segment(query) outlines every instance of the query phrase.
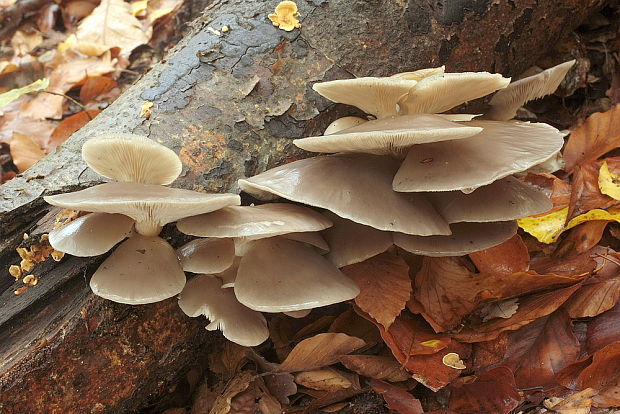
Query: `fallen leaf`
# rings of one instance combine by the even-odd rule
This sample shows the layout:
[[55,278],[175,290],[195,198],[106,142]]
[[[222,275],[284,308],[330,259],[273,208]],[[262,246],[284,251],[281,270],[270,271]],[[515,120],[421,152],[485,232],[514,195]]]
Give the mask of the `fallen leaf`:
[[[613,393],[620,403],[620,389],[619,385],[620,377],[620,342],[613,342],[594,353],[591,364],[582,371],[577,378],[577,382],[579,389],[593,388],[603,394],[607,391],[611,394],[604,397],[607,399],[613,398]],[[599,403],[595,405],[601,406]],[[612,388],[609,390],[605,389]]]
[[117,82],[109,77],[105,76],[94,76],[88,78],[82,86],[80,90],[80,101],[84,104],[86,104],[96,100],[100,96],[108,93],[118,86]]
[[228,383],[222,393],[218,396],[208,414],[226,414],[230,412],[231,408],[231,402],[233,398],[247,389],[253,380],[253,376],[251,372],[247,371],[241,371],[232,379]]
[[[594,209],[605,209],[619,203],[618,201],[607,195],[601,192],[599,184],[599,177],[602,162],[598,161],[591,161],[580,165],[574,170],[571,188],[571,196],[569,206],[568,221],[574,217]],[[605,159],[609,169],[615,173],[620,173],[620,158],[615,157]]]
[[403,389],[376,379],[371,379],[368,382],[372,389],[378,394],[382,395],[387,404],[388,408],[400,414],[424,414],[424,411],[419,400],[415,398],[412,394]]
[[42,43],[43,39],[42,35],[36,31],[29,33],[27,33],[21,30],[17,30],[11,39],[11,45],[16,56],[21,56],[26,55]]
[[448,385],[461,374],[461,370],[445,365],[443,359],[446,354],[453,353],[458,354],[462,359],[467,359],[471,352],[471,345],[452,341],[446,348],[437,353],[429,355],[415,355],[405,359],[403,355],[398,356],[394,354],[401,363],[411,374],[413,378],[431,390],[436,391]]
[[583,223],[570,230],[568,236],[564,238],[558,248],[558,251],[566,251],[571,253],[569,254],[580,254],[588,251],[598,244],[609,221],[600,220],[596,220]]
[[511,274],[517,272],[524,272],[528,270],[530,258],[527,247],[520,236],[517,234],[505,242],[493,247],[469,254],[469,256],[480,272],[504,274]]
[[59,145],[71,136],[75,132],[88,123],[91,119],[90,117],[95,118],[102,110],[88,110],[88,116],[86,112],[79,112],[64,119],[58,124],[52,133],[50,143],[48,150],[52,151]]
[[592,397],[599,393],[595,390],[590,388],[586,389],[563,399],[562,398],[552,399],[555,401],[547,400],[544,401],[544,406],[548,409],[559,414],[589,414],[593,401]]
[[411,295],[411,281],[409,275],[409,267],[402,258],[389,253],[384,253],[362,262],[344,267],[340,269],[360,287],[360,293],[355,299],[356,305],[387,329],[404,308]]
[[564,307],[571,318],[575,318],[594,317],[612,308],[617,304],[620,297],[620,279],[614,279],[610,280],[605,280],[594,283],[586,284],[580,289],[565,303]]
[[127,58],[133,49],[140,45],[148,42],[151,33],[146,34],[142,29],[140,22],[132,14],[131,6],[127,3],[121,0],[102,0],[99,6],[96,7],[89,16],[82,20],[78,27],[76,34],[77,40],[101,45],[109,48],[116,47],[120,48],[120,56]]
[[555,375],[563,369],[576,361],[579,356],[580,348],[579,342],[572,331],[572,325],[567,313],[560,309],[547,317],[539,319],[509,335],[508,346],[506,353],[507,360],[503,362],[512,369],[517,384],[520,388],[545,387],[555,385]]
[[214,350],[208,355],[209,359],[209,369],[220,376],[225,381],[227,381],[235,376],[241,369],[248,359],[248,350],[250,349],[227,340],[222,346]]
[[348,310],[337,316],[330,326],[327,332],[339,332],[362,339],[368,344],[375,344],[381,342],[381,336],[377,326],[373,323],[357,314],[354,309],[349,308]]
[[620,342],[620,329],[617,328],[620,326],[620,303],[617,303],[615,307],[597,316],[588,324],[586,344],[586,351],[591,354],[616,341]]
[[568,216],[569,207],[565,207],[563,208],[541,216],[536,216],[521,218],[517,220],[518,226],[542,243],[547,243],[547,244],[555,242],[562,232]]
[[296,345],[279,367],[280,371],[294,372],[314,369],[330,365],[336,363],[341,355],[346,355],[364,346],[365,342],[363,340],[340,333],[322,333],[302,341]]
[[501,318],[505,319],[509,318],[517,312],[519,306],[518,303],[518,298],[513,298],[487,304],[486,304],[481,308],[480,313],[483,322],[493,319],[497,318]]
[[0,109],[4,107],[17,99],[23,95],[26,94],[43,90],[49,86],[50,82],[49,78],[43,78],[23,87],[10,90],[10,91],[0,94]]
[[577,165],[590,161],[596,160],[601,156],[620,145],[620,105],[618,105],[603,113],[596,113],[587,118],[582,125],[571,133],[567,143],[563,152],[563,156],[565,161],[565,171],[571,173]]
[[295,381],[298,385],[317,390],[322,390],[331,392],[335,392],[344,389],[350,388],[353,384],[344,373],[331,368],[323,368],[325,369],[312,370],[300,372],[295,375]]
[[13,162],[20,172],[25,171],[45,156],[45,154],[41,148],[27,136],[23,134],[15,132],[13,138],[10,142],[10,150]]
[[611,197],[616,200],[620,200],[620,175],[613,173],[609,168],[607,161],[603,161],[599,171],[599,175],[598,180],[599,188],[602,193]]
[[149,0],[147,7],[147,15],[145,20],[144,25],[151,27],[159,20],[168,15],[176,11],[182,5],[182,0]]
[[288,397],[297,393],[297,387],[294,381],[293,375],[286,373],[275,373],[278,369],[278,364],[272,363],[268,361],[263,357],[257,353],[251,348],[246,348],[246,356],[256,363],[261,373],[265,374],[273,372],[274,374],[265,375],[263,376],[266,386],[272,395],[282,404],[289,404],[290,402]]
[[519,308],[513,316],[507,319],[493,319],[487,322],[467,326],[459,332],[454,334],[454,338],[464,342],[475,342],[488,341],[497,337],[501,332],[509,330],[516,330],[538,319],[550,314],[560,307],[581,285],[577,285],[548,292],[529,295],[522,298],[520,304]]
[[357,355],[343,355],[338,360],[347,368],[365,377],[392,382],[396,382],[405,381],[411,377],[401,366],[395,358],[391,356]]
[[521,397],[517,391],[514,376],[510,369],[503,367],[499,367],[489,371],[478,377],[472,382],[467,383],[459,387],[453,387],[451,392],[448,406],[452,410],[458,413],[477,414],[482,413],[507,414],[517,407],[521,401]]
[[571,184],[568,182],[560,179],[554,175],[543,173],[534,174],[529,172],[523,180],[535,186],[550,198],[554,206],[554,210],[565,207],[569,204],[571,193]]

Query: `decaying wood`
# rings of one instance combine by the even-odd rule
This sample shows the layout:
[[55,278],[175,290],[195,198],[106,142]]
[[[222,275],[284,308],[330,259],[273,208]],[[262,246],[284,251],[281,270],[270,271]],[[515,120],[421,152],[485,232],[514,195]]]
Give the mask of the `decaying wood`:
[[[277,2],[246,0],[225,0],[213,2],[198,21],[193,35],[186,38],[157,66],[86,127],[71,137],[59,150],[0,189],[0,286],[0,413],[53,412],[71,413],[132,411],[156,401],[180,375],[184,374],[210,338],[203,330],[204,321],[191,321],[178,310],[174,299],[151,305],[133,307],[106,302],[89,294],[86,281],[103,258],[65,258],[59,263],[47,260],[33,268],[40,282],[20,295],[12,293],[23,284],[4,273],[10,264],[19,262],[15,249],[22,241],[23,233],[34,234],[27,243],[37,242],[37,235],[49,230],[55,213],[40,198],[42,194],[81,188],[100,180],[80,161],[80,147],[85,140],[104,131],[132,132],[147,135],[178,152],[186,168],[174,186],[205,191],[237,191],[236,181],[303,154],[295,150],[290,139],[318,133],[336,117],[351,113],[351,108],[330,104],[311,90],[312,82],[355,76],[382,75],[444,64],[449,71],[484,70],[512,75],[531,65],[553,42],[571,31],[592,11],[603,6],[600,0],[564,0],[560,8],[555,0],[474,1],[464,0],[437,3],[424,0],[298,0],[303,27],[288,33],[273,27],[266,17]],[[139,116],[144,101],[154,102],[150,119]],[[171,225],[165,233],[175,246],[181,241]]]

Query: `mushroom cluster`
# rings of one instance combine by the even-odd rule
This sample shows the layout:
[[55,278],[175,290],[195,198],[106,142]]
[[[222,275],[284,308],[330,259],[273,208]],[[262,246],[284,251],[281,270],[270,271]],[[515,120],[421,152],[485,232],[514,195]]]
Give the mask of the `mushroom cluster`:
[[[360,289],[338,269],[370,258],[395,245],[412,253],[431,256],[461,255],[497,245],[515,235],[516,219],[544,212],[552,206],[546,195],[512,176],[555,158],[563,144],[563,133],[546,124],[511,121],[520,105],[554,91],[575,61],[571,61],[513,83],[500,75],[487,73],[444,73],[443,67],[398,74],[388,78],[363,78],[317,83],[313,89],[332,101],[356,106],[373,118],[344,117],[333,122],[322,135],[294,140],[294,144],[305,150],[329,154],[295,161],[239,181],[241,189],[264,201],[279,197],[322,210],[286,203],[240,206],[239,195],[202,193],[165,187],[178,177],[182,165],[174,152],[148,139],[130,134],[104,136],[88,141],[83,148],[83,158],[91,168],[103,176],[117,180],[77,192],[44,197],[51,204],[90,213],[50,233],[49,241],[56,250],[79,256],[101,255],[128,237],[100,266],[90,281],[93,293],[116,302],[135,304],[155,302],[179,294],[179,306],[189,316],[205,315],[210,321],[206,329],[222,329],[225,338],[245,346],[259,345],[270,335],[262,312],[283,312],[294,317],[304,317],[311,309],[355,298]],[[198,237],[176,250],[158,236],[163,225],[176,221],[180,232]],[[441,113],[494,92],[484,115]],[[184,272],[196,273],[187,284]]]

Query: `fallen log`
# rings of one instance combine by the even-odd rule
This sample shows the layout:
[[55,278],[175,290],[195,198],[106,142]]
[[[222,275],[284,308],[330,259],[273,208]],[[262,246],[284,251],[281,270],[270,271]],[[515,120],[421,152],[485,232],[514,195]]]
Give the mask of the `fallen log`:
[[[305,156],[292,145],[290,139],[319,134],[335,118],[353,113],[351,108],[331,104],[311,90],[312,82],[355,76],[382,75],[445,64],[448,71],[486,70],[514,76],[532,64],[556,40],[569,33],[591,12],[603,6],[599,0],[565,0],[560,7],[555,0],[517,0],[510,2],[462,0],[438,3],[421,0],[299,0],[302,28],[287,33],[273,26],[266,17],[276,2],[228,1],[214,1],[194,24],[196,28],[168,56],[87,126],[73,135],[59,150],[0,188],[0,262],[3,271],[20,260],[14,249],[42,243],[41,236],[51,228],[56,212],[41,200],[43,194],[77,189],[94,184],[101,178],[86,168],[79,155],[82,142],[104,131],[132,132],[148,136],[178,152],[185,169],[173,186],[204,191],[238,191],[236,179],[251,176],[291,158]],[[32,270],[40,282],[17,296],[13,293],[24,285],[5,274],[0,280],[0,409],[4,413],[36,413],[131,412],[160,401],[191,366],[197,364],[215,335],[206,335],[203,322],[184,317],[172,299],[156,304],[133,307],[107,302],[90,294],[86,280],[105,257],[87,258],[66,257],[59,262],[44,260]],[[183,239],[170,225],[163,234],[176,247]],[[145,101],[153,103],[150,119],[139,115]]]

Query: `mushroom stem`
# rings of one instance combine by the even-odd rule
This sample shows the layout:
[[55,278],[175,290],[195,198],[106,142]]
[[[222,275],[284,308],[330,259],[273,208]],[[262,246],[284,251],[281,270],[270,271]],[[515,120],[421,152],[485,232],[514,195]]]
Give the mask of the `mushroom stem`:
[[161,231],[163,227],[152,221],[139,221],[141,222],[136,222],[135,227],[136,232],[144,236],[158,236]]

